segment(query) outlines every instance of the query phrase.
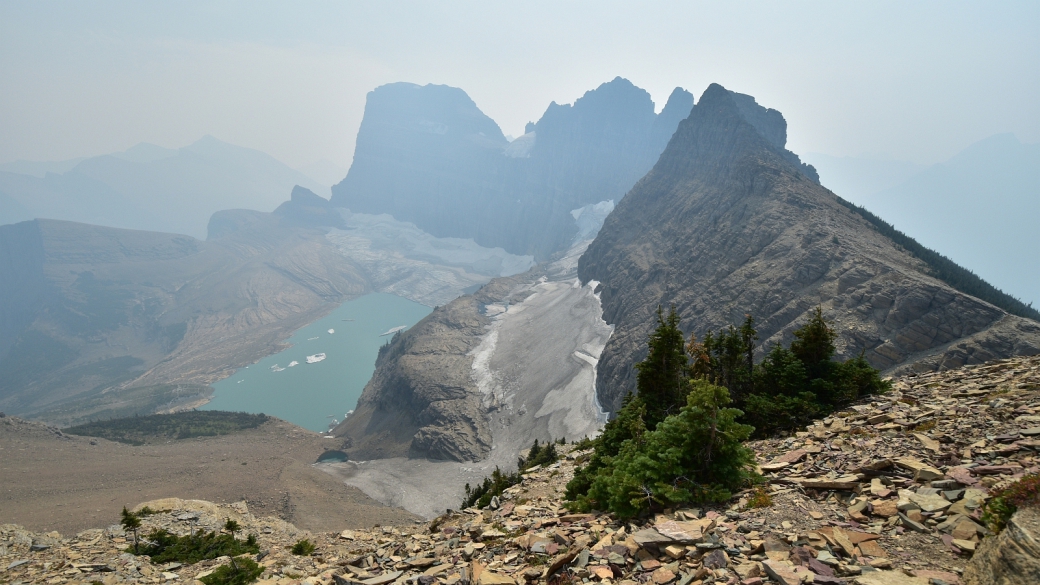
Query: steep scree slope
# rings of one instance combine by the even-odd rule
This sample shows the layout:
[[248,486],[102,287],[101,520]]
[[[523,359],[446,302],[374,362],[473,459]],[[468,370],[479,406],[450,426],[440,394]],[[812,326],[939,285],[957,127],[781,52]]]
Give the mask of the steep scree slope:
[[787,127],[780,113],[757,106],[753,99],[712,84],[677,130],[657,164],[620,202],[578,264],[581,281],[601,281],[604,319],[616,327],[600,362],[596,387],[603,407],[618,408],[624,395],[635,390],[633,364],[642,359],[658,305],[676,305],[685,331],[702,336],[706,331],[742,320],[745,314],[754,315],[762,341],[759,351],[781,341],[787,343],[808,312],[820,304],[838,332],[838,356],[845,359],[863,352],[871,363],[885,371],[946,368],[1007,356],[1040,352],[1040,323],[1010,315],[990,304],[960,292],[929,275],[929,268],[883,235],[816,181],[815,172],[783,148]]

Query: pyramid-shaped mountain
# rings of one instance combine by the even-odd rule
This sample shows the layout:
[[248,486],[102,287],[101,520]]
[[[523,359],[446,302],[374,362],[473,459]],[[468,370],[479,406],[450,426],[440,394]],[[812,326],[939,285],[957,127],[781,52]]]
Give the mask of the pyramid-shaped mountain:
[[679,122],[689,114],[694,96],[677,87],[659,115],[648,92],[619,77],[585,94],[572,105],[550,104],[540,121],[528,125],[524,135],[509,143],[496,123],[483,113],[463,90],[441,85],[387,84],[369,93],[363,120],[359,130],[353,163],[346,178],[332,189],[332,205],[363,213],[390,214],[400,221],[411,222],[434,236],[472,238],[479,244],[543,260],[570,246],[578,231],[572,211],[602,201],[619,199],[651,168],[660,155]]
[[656,165],[619,203],[578,264],[581,281],[600,281],[605,320],[616,327],[598,365],[597,388],[601,404],[614,411],[625,394],[635,390],[634,364],[643,358],[657,307],[674,305],[681,317],[683,330],[698,335],[742,320],[747,313],[755,318],[761,339],[759,351],[792,339],[791,333],[820,305],[837,332],[840,359],[862,354],[883,371],[942,369],[1020,354],[1040,354],[1040,324],[1030,318],[1035,312],[832,193],[819,184],[814,170],[785,149],[787,125],[779,112],[758,106],[754,99],[712,84],[678,128]]

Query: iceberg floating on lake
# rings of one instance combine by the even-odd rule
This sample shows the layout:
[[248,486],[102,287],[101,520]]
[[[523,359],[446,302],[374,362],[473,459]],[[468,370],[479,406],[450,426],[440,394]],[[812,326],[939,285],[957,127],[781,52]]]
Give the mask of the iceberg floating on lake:
[[335,332],[335,330],[333,329],[329,329],[328,332],[330,334],[334,334]]
[[289,363],[287,367],[293,367],[299,364],[299,362],[294,360]]
[[380,334],[380,336],[384,336],[391,335],[399,331],[401,331],[407,328],[407,326],[401,325],[403,326],[398,326],[390,329],[384,333]]
[[317,363],[326,359],[326,353],[317,353],[319,354],[311,355],[306,357],[306,362],[309,364]]

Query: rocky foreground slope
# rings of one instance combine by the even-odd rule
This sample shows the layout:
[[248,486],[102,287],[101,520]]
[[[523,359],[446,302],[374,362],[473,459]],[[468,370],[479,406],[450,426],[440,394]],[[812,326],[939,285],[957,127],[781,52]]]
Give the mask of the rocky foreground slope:
[[[849,583],[868,585],[928,585],[966,583],[1033,583],[1040,572],[1040,551],[1028,549],[1040,538],[1034,512],[1022,512],[998,540],[989,541],[979,519],[980,507],[994,491],[1022,474],[1037,472],[1040,429],[1040,358],[1020,358],[938,373],[897,378],[892,392],[818,422],[792,437],[752,442],[767,483],[764,491],[740,493],[725,506],[666,510],[654,517],[623,524],[606,514],[570,514],[562,507],[561,490],[587,452],[571,451],[562,462],[529,472],[488,509],[450,512],[429,523],[310,534],[278,519],[253,517],[244,503],[217,505],[206,502],[169,499],[145,503],[163,513],[145,517],[145,527],[163,527],[180,534],[195,529],[218,530],[227,517],[241,522],[245,534],[257,534],[261,547],[262,583],[505,585],[587,582],[655,585]],[[12,583],[191,583],[228,560],[224,558],[190,565],[156,565],[127,553],[128,537],[117,525],[68,536],[32,533],[10,524],[0,526],[0,579]],[[294,556],[287,548],[304,537],[318,545],[313,557]]]
[[933,370],[1040,352],[1040,323],[1011,313],[1032,314],[1028,308],[933,253],[908,251],[912,241],[896,242],[900,234],[888,233],[818,183],[815,173],[786,148],[786,124],[781,114],[756,104],[754,99],[712,84],[679,127],[654,168],[620,201],[578,264],[581,282],[600,281],[605,321],[616,326],[598,368],[598,392],[602,405],[616,411],[626,393],[635,391],[634,365],[646,355],[646,338],[654,326],[657,307],[675,305],[685,331],[701,338],[709,331],[742,321],[747,314],[754,316],[761,340],[759,352],[792,340],[792,333],[818,305],[835,324],[838,354],[844,360],[862,353],[872,365],[888,372]]

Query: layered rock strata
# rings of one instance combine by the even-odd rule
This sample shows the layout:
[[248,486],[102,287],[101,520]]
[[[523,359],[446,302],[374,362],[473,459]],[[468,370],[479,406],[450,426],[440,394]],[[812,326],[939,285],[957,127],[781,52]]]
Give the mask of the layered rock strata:
[[600,363],[598,390],[601,402],[612,410],[618,408],[625,394],[635,391],[634,364],[643,358],[657,307],[675,305],[685,331],[699,336],[753,315],[761,337],[759,356],[774,344],[791,342],[793,332],[818,305],[837,331],[838,357],[844,359],[863,353],[874,366],[888,372],[923,371],[983,362],[996,358],[1040,352],[1040,323],[1014,316],[942,282],[925,263],[900,248],[818,182],[814,170],[784,148],[787,126],[779,112],[758,106],[753,99],[712,84],[679,127],[656,165],[618,204],[578,264],[582,282],[600,281],[605,321],[617,326]]

